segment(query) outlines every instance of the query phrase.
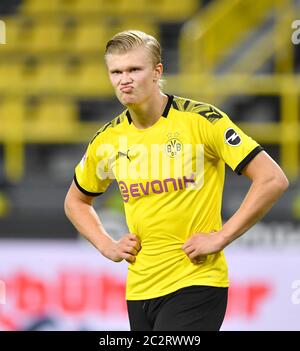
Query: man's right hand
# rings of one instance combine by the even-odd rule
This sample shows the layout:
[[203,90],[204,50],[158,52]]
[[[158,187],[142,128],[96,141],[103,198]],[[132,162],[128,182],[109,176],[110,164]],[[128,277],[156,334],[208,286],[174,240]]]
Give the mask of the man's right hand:
[[130,233],[128,233],[119,240],[117,241],[112,241],[110,246],[108,247],[106,255],[108,258],[115,262],[119,262],[123,260],[124,258],[127,262],[131,263],[134,263],[136,259],[135,255],[137,255],[141,248],[140,241],[138,237],[134,234]]

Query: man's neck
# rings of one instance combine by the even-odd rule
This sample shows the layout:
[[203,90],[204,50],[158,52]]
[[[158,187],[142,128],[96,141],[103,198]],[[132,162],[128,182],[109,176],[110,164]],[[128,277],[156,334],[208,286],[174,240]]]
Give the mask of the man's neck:
[[161,116],[163,112],[168,101],[168,97],[166,95],[159,91],[157,95],[153,96],[153,98],[148,100],[143,104],[136,106],[132,106],[128,107],[132,121],[136,128],[140,129],[144,129],[148,128],[157,122]]

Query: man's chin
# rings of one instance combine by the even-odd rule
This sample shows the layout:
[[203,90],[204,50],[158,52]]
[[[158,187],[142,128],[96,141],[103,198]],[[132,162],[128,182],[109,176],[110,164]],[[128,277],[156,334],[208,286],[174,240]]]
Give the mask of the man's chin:
[[137,104],[137,100],[134,96],[126,95],[128,96],[123,96],[120,98],[120,102],[124,105],[129,107],[130,106],[136,105]]

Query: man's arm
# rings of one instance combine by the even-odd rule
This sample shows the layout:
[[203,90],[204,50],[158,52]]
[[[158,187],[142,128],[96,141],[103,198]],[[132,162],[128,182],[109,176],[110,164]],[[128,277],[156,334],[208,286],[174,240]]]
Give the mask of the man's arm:
[[135,235],[130,233],[124,236],[118,241],[113,240],[105,230],[98,216],[93,207],[93,203],[94,197],[83,194],[77,187],[73,181],[66,196],[64,205],[66,214],[77,230],[99,250],[101,254],[115,262],[119,262],[124,259],[129,262],[133,263],[135,261],[135,257],[140,249],[139,239]]
[[251,186],[240,207],[224,225],[220,231],[211,233],[209,235],[201,233],[197,233],[187,240],[187,242],[183,245],[183,249],[192,261],[197,257],[218,252],[224,248],[248,230],[266,214],[288,187],[289,183],[286,177],[281,169],[273,159],[266,152],[260,152],[244,169],[242,173],[248,177],[252,182]]

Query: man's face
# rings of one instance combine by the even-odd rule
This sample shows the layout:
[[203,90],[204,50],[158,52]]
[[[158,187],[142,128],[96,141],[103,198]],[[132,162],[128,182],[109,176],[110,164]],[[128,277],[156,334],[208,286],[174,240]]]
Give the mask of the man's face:
[[159,64],[154,67],[149,52],[142,46],[121,54],[108,54],[106,57],[106,61],[109,74],[110,80],[115,90],[116,95],[121,103],[126,106],[141,104],[154,93],[157,88],[157,82],[162,74],[162,64]]

